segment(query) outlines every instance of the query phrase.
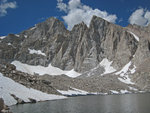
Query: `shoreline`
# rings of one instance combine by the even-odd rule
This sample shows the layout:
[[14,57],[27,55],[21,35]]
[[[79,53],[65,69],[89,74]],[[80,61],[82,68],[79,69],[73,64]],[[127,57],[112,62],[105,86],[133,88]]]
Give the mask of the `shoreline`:
[[137,92],[133,93],[126,93],[112,94],[94,94],[80,95],[82,94],[76,95],[66,95],[68,96],[62,95],[67,98],[57,99],[47,100],[32,102],[27,102],[20,104],[15,104],[7,107],[9,107],[18,105],[29,104],[33,104],[42,102],[53,101],[62,100],[76,97],[85,96],[104,96],[117,95],[122,95],[135,94],[149,94],[150,92]]

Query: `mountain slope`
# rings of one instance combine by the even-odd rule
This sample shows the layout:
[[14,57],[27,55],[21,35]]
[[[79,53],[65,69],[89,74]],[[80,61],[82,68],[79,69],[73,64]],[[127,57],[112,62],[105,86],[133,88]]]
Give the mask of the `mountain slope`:
[[[5,104],[10,106],[11,105],[17,104],[20,101],[20,103],[23,102],[31,102],[31,100],[40,101],[51,100],[58,99],[62,99],[66,97],[55,95],[50,95],[34,89],[30,88],[28,88],[20,84],[15,82],[9,78],[5,77],[4,77],[2,73],[0,73],[0,81],[1,79],[0,86],[0,93],[2,97],[4,100]],[[21,100],[17,100],[19,101],[17,102],[15,98],[19,98]],[[11,95],[15,95],[15,97],[13,96]]]

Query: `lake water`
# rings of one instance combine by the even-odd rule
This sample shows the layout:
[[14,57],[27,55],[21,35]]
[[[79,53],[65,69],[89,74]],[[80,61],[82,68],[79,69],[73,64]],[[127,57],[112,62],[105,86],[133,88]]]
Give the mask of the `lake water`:
[[101,95],[93,96],[88,96],[72,97],[67,99],[51,101],[35,103],[36,104],[27,104],[12,106],[11,109],[13,112],[14,113],[150,113],[150,94],[146,93],[148,94],[133,94],[115,95],[111,95],[99,96]]

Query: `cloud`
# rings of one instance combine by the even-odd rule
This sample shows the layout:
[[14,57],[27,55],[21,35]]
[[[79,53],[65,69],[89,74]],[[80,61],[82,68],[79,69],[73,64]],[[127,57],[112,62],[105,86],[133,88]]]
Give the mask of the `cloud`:
[[132,24],[136,24],[142,26],[147,26],[150,22],[150,11],[142,8],[141,8],[137,9],[137,10],[133,12],[129,18],[129,23]]
[[7,0],[1,0],[0,3],[0,17],[5,16],[7,13],[7,9],[14,9],[18,6],[17,5],[16,1],[12,2],[8,2]]
[[63,4],[63,0],[57,0],[57,8],[61,10],[60,11],[68,12],[67,11],[67,6],[64,2]]
[[57,8],[61,10],[59,11],[63,11],[67,14],[63,16],[62,17],[64,21],[68,26],[68,29],[71,30],[74,25],[79,23],[83,21],[88,27],[93,16],[94,15],[95,15],[104,19],[110,22],[115,23],[115,22],[117,18],[117,16],[115,15],[110,14],[105,11],[102,11],[98,9],[93,9],[89,6],[85,5],[79,0],[69,0],[69,2],[68,3],[64,3],[63,0],[57,0]]

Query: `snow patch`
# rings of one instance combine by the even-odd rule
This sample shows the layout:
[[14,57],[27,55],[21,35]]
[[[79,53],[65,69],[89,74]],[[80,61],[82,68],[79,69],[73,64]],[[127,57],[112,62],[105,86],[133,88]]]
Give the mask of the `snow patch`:
[[121,90],[119,91],[123,94],[130,93],[132,93],[127,90]]
[[133,87],[128,86],[130,90],[137,91],[139,90]]
[[136,72],[136,67],[137,66],[133,65],[133,69],[129,69],[130,65],[131,67],[132,62],[131,61],[123,67],[121,71],[120,69],[120,71],[115,73],[117,75],[121,74],[119,75],[123,76],[129,73],[127,73],[128,71],[132,74]]
[[33,30],[37,27],[33,27],[31,28],[29,29],[32,30]]
[[132,32],[130,30],[129,33],[131,33],[137,41],[139,41],[139,37]]
[[[87,73],[88,78],[89,77],[95,75],[95,73],[103,76],[103,75],[115,72],[117,70],[115,69],[111,66],[111,65],[113,61],[110,62],[107,58],[104,58],[97,66],[93,68],[86,72],[84,73]],[[104,72],[102,74],[103,69],[102,71],[102,66],[104,68]]]
[[130,65],[131,67],[132,62],[131,61],[125,65],[120,71],[115,73],[116,75],[120,75],[122,77],[117,78],[122,82],[123,82],[127,84],[133,84],[135,83],[131,82],[131,80],[128,75],[128,74],[132,74],[135,73],[136,66],[134,64],[134,68],[133,69],[129,69]]
[[120,78],[117,79],[124,83],[129,84],[134,84],[128,76],[123,76],[123,78],[118,77]]
[[118,72],[114,74],[118,75],[121,74],[119,75],[124,76],[127,72],[129,69],[129,68],[131,65],[132,64],[131,61],[123,67],[122,70],[121,70]]
[[73,70],[75,69],[73,69],[69,71],[65,71],[60,69],[56,67],[54,67],[50,64],[49,63],[48,67],[41,66],[37,65],[39,66],[34,66],[22,63],[18,61],[13,61],[12,64],[15,65],[17,70],[23,72],[33,75],[36,73],[40,75],[48,74],[49,75],[60,75],[64,74],[68,76],[73,78],[81,75],[81,74],[75,71]]
[[119,92],[114,90],[109,90],[114,94],[119,94]]
[[72,90],[66,90],[68,91],[60,90],[56,90],[59,92],[63,95],[68,96],[72,96],[85,95],[107,95],[108,93],[94,92],[89,92],[82,90],[71,87],[71,89],[74,89]]
[[17,35],[16,33],[15,36],[19,37],[18,33]]
[[25,38],[27,38],[27,35],[24,35]]
[[18,83],[7,77],[4,77],[2,73],[0,73],[0,98],[3,98],[6,105],[8,105],[8,106],[16,104],[18,102],[10,95],[13,94],[17,97],[25,101],[26,102],[30,102],[29,98],[35,99],[37,101],[43,101],[47,100],[62,99],[67,97],[50,94],[47,94],[37,90],[30,88],[28,88]]
[[6,36],[1,36],[0,39],[2,39],[6,38]]
[[12,48],[17,48],[10,43],[7,43],[8,45],[14,47]]
[[104,67],[105,71],[102,75],[111,73],[116,71],[116,69],[114,69],[111,65],[113,61],[110,62],[107,58],[105,58],[101,61],[100,66]]
[[74,78],[81,75],[81,74],[77,72],[73,69],[69,71],[67,73],[67,70],[65,74],[69,76],[70,77]]
[[28,49],[30,54],[36,54],[45,56],[47,55],[40,50],[30,49]]
[[8,43],[8,45],[13,45],[10,43]]
[[87,92],[79,89],[73,88],[72,89],[74,90],[63,91],[65,90],[56,90],[59,92],[63,95],[71,96],[76,95],[86,95],[90,93]]

